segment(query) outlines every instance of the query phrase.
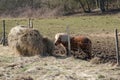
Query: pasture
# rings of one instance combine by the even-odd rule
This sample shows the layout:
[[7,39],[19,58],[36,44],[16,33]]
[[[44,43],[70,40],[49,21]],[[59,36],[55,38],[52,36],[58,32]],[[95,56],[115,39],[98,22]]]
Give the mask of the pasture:
[[[120,20],[120,16],[118,15],[106,15],[104,16],[80,16],[70,17],[72,16],[68,17],[54,18],[41,19],[43,18],[34,18],[33,20],[34,28],[36,28],[44,35],[49,37],[54,38],[54,35],[59,32],[65,32],[66,30],[66,26],[69,26],[70,28],[70,33],[73,34],[93,34],[110,33],[114,33],[114,29],[116,28],[120,29],[120,23],[119,25]],[[12,27],[16,26],[16,22],[17,22],[22,25],[28,25],[28,18],[6,18],[3,20],[6,20],[6,29],[8,33],[9,31]],[[2,21],[3,19],[0,19],[0,27],[1,25],[0,33],[2,29]]]
[[[71,35],[84,35],[90,38],[92,42],[92,54],[94,58],[90,61],[85,61],[80,59],[76,59],[72,57],[64,58],[66,57],[54,57],[50,56],[46,57],[40,57],[36,56],[32,57],[21,57],[13,56],[11,50],[9,50],[8,46],[2,47],[4,46],[0,45],[0,80],[22,80],[20,79],[29,80],[119,80],[120,78],[120,67],[116,67],[115,64],[116,60],[115,51],[114,29],[117,28],[120,33],[120,15],[116,14],[117,15],[109,15],[89,16],[71,16],[56,18],[48,18],[44,19],[40,18],[34,18],[33,20],[34,28],[37,28],[41,34],[50,38],[53,40],[56,33],[62,32],[66,32],[66,26],[69,26],[69,30]],[[28,18],[5,18],[6,22],[6,32],[9,33],[10,29],[15,26],[16,26],[16,22],[17,22],[22,25],[28,25]],[[2,31],[2,20],[4,19],[0,19],[0,34]],[[119,41],[120,43],[120,38]]]

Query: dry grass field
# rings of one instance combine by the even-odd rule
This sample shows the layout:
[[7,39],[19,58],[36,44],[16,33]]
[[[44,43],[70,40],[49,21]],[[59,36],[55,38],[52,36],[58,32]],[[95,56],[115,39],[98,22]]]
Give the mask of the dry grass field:
[[[106,15],[104,16],[77,16],[57,18],[47,19],[34,19],[34,28],[37,28],[43,35],[48,37],[54,40],[54,35],[59,32],[65,32],[66,30],[66,26],[70,26],[70,34],[73,35],[84,35],[90,38],[92,42],[93,46],[92,51],[93,59],[88,61],[83,60],[79,59],[75,59],[74,57],[58,57],[50,56],[42,57],[38,56],[28,57],[21,57],[13,55],[12,49],[11,51],[8,46],[2,47],[4,46],[0,45],[0,80],[120,80],[120,67],[115,66],[116,61],[115,50],[114,30],[115,28],[119,28],[117,29],[120,30],[120,16],[118,15]],[[16,25],[16,20],[19,24],[28,25],[28,19],[8,19],[10,18],[4,20],[6,20],[6,27],[7,33],[14,26]],[[0,20],[0,25],[2,25],[2,20]]]
[[61,57],[57,58],[52,56],[46,57],[41,57],[37,56],[31,57],[20,57],[14,56],[13,58],[12,52],[8,49],[10,48],[6,47],[0,46],[0,80],[119,80],[120,78],[120,67],[115,67],[115,65],[110,63],[106,63],[96,64],[91,63],[91,62],[78,59],[76,59],[72,57],[66,57],[68,58]]

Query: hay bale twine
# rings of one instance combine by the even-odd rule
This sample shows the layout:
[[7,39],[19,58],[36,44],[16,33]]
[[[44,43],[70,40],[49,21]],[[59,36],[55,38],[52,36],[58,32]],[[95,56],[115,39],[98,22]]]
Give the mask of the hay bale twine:
[[48,38],[47,37],[43,37],[44,50],[44,54],[42,55],[46,56],[48,55],[51,56],[53,54],[55,46],[54,47],[54,42]]
[[55,45],[55,49],[53,53],[53,56],[63,57],[67,57],[67,51],[65,47],[61,44],[60,44],[56,46]]
[[41,54],[42,56],[43,52],[44,45],[42,41],[43,39],[42,35],[38,32],[40,31],[30,28],[25,27],[27,26],[19,26],[21,25],[17,26],[13,28],[12,28],[8,36],[8,43],[9,47],[13,50],[15,54],[25,56],[31,56]]

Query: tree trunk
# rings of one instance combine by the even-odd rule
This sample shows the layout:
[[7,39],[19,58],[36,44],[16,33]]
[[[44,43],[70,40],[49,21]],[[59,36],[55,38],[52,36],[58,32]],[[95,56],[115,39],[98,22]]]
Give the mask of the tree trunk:
[[100,1],[96,0],[96,8],[99,8],[99,2]]
[[86,0],[87,5],[88,9],[88,11],[86,12],[90,13],[91,12],[90,5],[88,1],[89,0]]
[[107,11],[109,6],[109,1],[107,0],[106,1],[106,5],[107,3],[106,7]]
[[105,1],[103,0],[99,0],[100,6],[101,11],[104,12],[105,12]]
[[117,7],[120,8],[120,0],[117,0]]
[[81,0],[79,0],[79,2],[84,12],[86,12],[86,11],[83,4]]
[[33,9],[34,5],[33,4],[33,0],[31,0],[31,9]]

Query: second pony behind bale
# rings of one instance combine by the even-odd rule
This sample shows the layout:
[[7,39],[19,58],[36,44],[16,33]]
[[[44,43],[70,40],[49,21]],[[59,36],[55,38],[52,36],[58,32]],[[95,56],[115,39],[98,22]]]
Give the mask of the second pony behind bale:
[[39,31],[34,29],[28,28],[25,26],[17,26],[13,28],[12,28],[8,36],[8,43],[9,47],[13,50],[15,54],[25,56],[27,56],[40,55],[38,54],[43,55],[44,49],[43,36],[38,32]]
[[44,54],[42,55],[46,56],[49,55],[49,56],[53,55],[54,49],[55,47],[53,41],[46,37],[43,37],[44,50]]

